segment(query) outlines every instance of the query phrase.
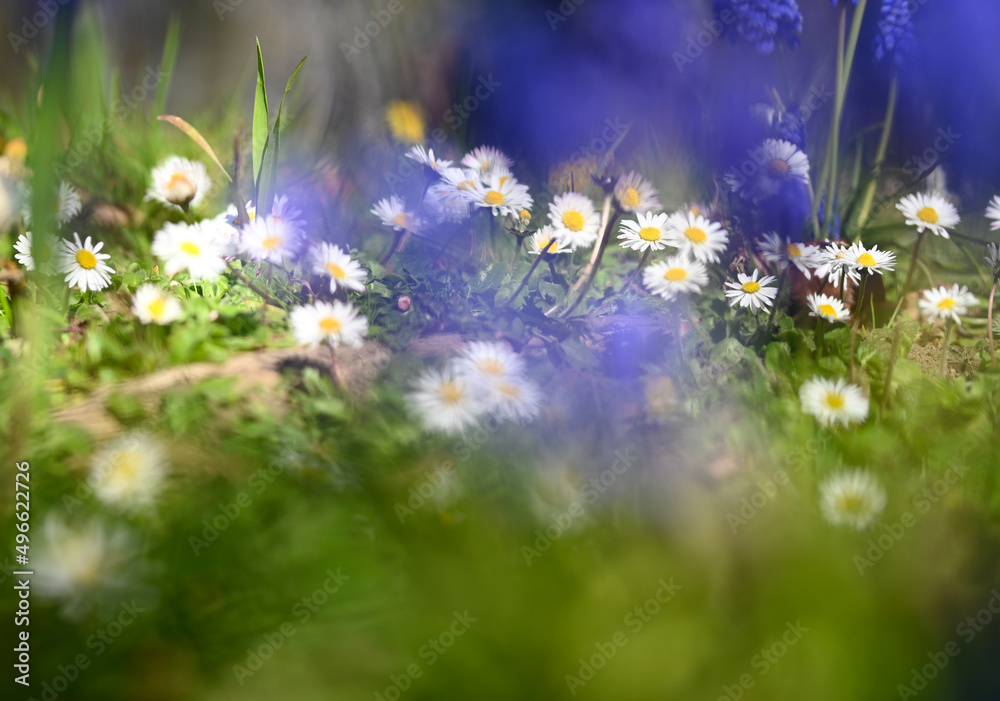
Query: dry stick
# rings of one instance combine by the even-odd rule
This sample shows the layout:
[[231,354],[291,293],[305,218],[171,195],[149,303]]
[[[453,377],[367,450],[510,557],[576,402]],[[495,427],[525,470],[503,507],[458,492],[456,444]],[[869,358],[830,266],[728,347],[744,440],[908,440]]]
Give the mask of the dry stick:
[[617,222],[619,214],[617,210],[609,223],[605,226],[602,238],[593,265],[590,269],[579,295],[573,304],[564,312],[560,316],[563,318],[568,317],[581,303],[589,291],[592,285],[597,273],[613,229]]
[[517,297],[527,284],[531,276],[541,261],[546,255],[550,249],[557,241],[553,238],[539,254],[527,273],[516,290],[499,309],[504,309]]
[[[572,287],[571,292],[577,292],[584,283],[591,271],[598,262],[603,252],[603,246],[598,245],[594,248],[591,258],[587,265],[581,270],[576,281]],[[610,194],[606,196],[602,211],[601,228],[602,233],[605,232],[609,222],[612,197]]]
[[941,352],[940,373],[942,377],[946,377],[949,344],[953,325],[954,323],[950,317],[946,323],[946,329]]
[[988,316],[987,320],[990,352],[992,366],[996,366],[995,344],[994,340],[993,321],[993,310],[995,294],[997,289],[997,281],[994,281],[989,298]]
[[344,380],[336,355],[333,345],[328,345],[330,355],[331,373],[335,383],[338,387],[343,388],[346,386]]

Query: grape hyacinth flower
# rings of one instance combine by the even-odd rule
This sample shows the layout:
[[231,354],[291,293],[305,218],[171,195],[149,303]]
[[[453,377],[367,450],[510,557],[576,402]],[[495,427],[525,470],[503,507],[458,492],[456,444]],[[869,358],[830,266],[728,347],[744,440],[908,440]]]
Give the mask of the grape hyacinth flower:
[[882,61],[891,56],[897,66],[902,66],[915,47],[914,27],[912,17],[914,10],[917,6],[909,0],[883,0],[874,49],[877,61]]
[[[792,48],[797,47],[803,21],[796,0],[714,0],[713,7],[716,16],[722,18],[732,41],[742,40],[755,47],[759,53],[769,54],[774,51],[777,41],[783,40]],[[730,21],[724,21],[728,17]]]

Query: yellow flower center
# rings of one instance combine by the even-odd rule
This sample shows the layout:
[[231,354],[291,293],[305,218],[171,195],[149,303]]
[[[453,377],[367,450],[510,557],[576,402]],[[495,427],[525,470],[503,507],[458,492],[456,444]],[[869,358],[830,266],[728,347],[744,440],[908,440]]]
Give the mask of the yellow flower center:
[[486,373],[497,375],[503,374],[504,370],[503,364],[497,358],[485,358],[479,361],[478,365],[481,370]]
[[700,208],[696,206],[693,206],[689,208],[689,212],[693,215],[697,216],[701,216],[702,212]]
[[936,210],[932,207],[927,206],[920,209],[917,215],[920,220],[932,224],[937,223],[939,219],[939,216]]
[[277,235],[273,235],[265,238],[262,242],[262,246],[268,250],[274,251],[281,246],[285,238]]
[[499,392],[509,399],[518,399],[522,394],[521,388],[516,385],[508,383],[504,383],[499,386]]
[[871,254],[866,252],[858,257],[857,264],[861,265],[865,267],[876,267],[876,261]]
[[705,242],[708,238],[707,234],[703,229],[696,227],[689,227],[685,229],[684,234],[687,239],[693,243],[700,244]]
[[834,409],[841,409],[845,404],[845,398],[841,393],[831,392],[826,394],[825,400],[828,407]]
[[798,257],[802,255],[802,252],[800,248],[794,244],[790,243],[787,247],[787,252],[790,257]]
[[679,282],[685,280],[688,276],[686,269],[682,267],[675,267],[667,270],[664,275],[665,279],[672,282]]
[[341,330],[342,326],[341,322],[337,319],[332,317],[324,317],[319,323],[319,327],[324,333],[328,335],[337,333]]
[[562,220],[565,227],[571,231],[578,232],[584,228],[585,220],[582,214],[576,210],[570,210],[563,215]]
[[457,383],[453,381],[443,383],[439,388],[438,392],[442,400],[447,404],[458,404],[464,399],[464,393],[462,387]]
[[475,183],[470,180],[465,180],[457,185],[457,189],[462,190],[469,190],[475,188]]
[[839,496],[836,506],[837,510],[844,513],[858,513],[864,511],[865,501],[860,495],[854,494],[847,494]]
[[523,208],[519,213],[519,218],[522,220],[527,222],[531,220],[531,215],[529,211]]
[[326,269],[331,276],[338,279],[343,279],[346,277],[346,273],[343,268],[335,263],[326,263]]
[[481,172],[485,172],[485,171],[489,170],[490,164],[489,160],[484,159],[480,167]]
[[638,190],[632,186],[625,189],[622,198],[622,204],[629,208],[634,208],[638,206],[640,200]]
[[658,241],[661,235],[660,228],[650,226],[642,228],[639,232],[639,236],[642,240],[649,241]]
[[483,199],[489,206],[495,206],[504,204],[505,200],[504,196],[501,192],[494,190],[489,190]]
[[829,317],[836,317],[836,312],[833,306],[828,304],[824,304],[820,306],[819,311],[822,316]]
[[176,189],[183,188],[186,190],[194,190],[194,185],[189,177],[185,173],[175,172],[171,176],[167,184],[167,189],[172,191]]
[[138,450],[133,449],[123,451],[114,457],[111,461],[107,472],[103,477],[103,481],[112,485],[123,486],[129,485],[138,475],[141,458]]
[[745,293],[752,294],[759,292],[761,288],[760,283],[753,281],[748,281],[742,285],[742,289]]
[[937,304],[937,308],[941,310],[953,310],[955,305],[955,301],[952,297],[947,297],[940,300]]
[[97,267],[98,262],[96,257],[90,250],[82,249],[77,252],[75,257],[80,267],[86,270],[91,270]]
[[769,165],[769,172],[773,178],[780,178],[785,176],[789,171],[789,164],[785,161],[781,159],[773,159]]
[[[552,245],[553,239],[550,237],[544,239],[540,239],[538,243],[538,250],[542,252],[550,251],[556,247]],[[552,247],[550,250],[550,245]]]
[[184,241],[180,246],[181,251],[190,255],[199,255],[200,251],[199,246],[194,243],[189,241]]
[[391,221],[398,227],[402,228],[406,226],[407,219],[405,213],[401,213],[394,216]]
[[501,176],[498,183],[500,187],[504,187],[502,186],[509,180],[509,176]]
[[147,304],[147,309],[152,317],[156,319],[160,318],[164,313],[166,308],[166,303],[164,299],[160,298],[156,298]]

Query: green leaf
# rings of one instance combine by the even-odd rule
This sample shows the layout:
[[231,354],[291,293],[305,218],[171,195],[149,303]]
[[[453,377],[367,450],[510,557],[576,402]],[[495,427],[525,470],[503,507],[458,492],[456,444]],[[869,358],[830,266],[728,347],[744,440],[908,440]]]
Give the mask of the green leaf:
[[283,106],[285,99],[295,82],[308,57],[304,57],[294,69],[287,82],[277,113],[275,123],[266,143],[258,184],[258,199],[256,203],[257,210],[265,215],[269,213],[276,193],[276,184],[278,167],[279,139],[282,124]]
[[169,115],[159,115],[156,120],[165,121],[173,125],[182,131],[205,151],[211,158],[231,183],[232,179],[204,137],[191,125],[180,117]]
[[261,170],[269,133],[269,112],[265,82],[265,77],[262,54],[259,41],[257,37],[257,79],[253,115],[252,143],[253,159],[253,169],[255,184],[255,204],[259,191]]
[[160,81],[156,89],[153,102],[153,114],[159,114],[164,113],[179,46],[180,36],[180,24],[179,19],[176,15],[171,18],[167,31],[159,69]]

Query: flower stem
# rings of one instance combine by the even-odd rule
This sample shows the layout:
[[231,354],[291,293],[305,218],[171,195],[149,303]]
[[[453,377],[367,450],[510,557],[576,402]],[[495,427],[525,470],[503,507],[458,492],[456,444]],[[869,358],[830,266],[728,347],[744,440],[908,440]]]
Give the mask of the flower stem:
[[866,223],[873,203],[877,182],[886,153],[893,122],[898,93],[898,77],[894,75],[890,84],[888,101],[885,120],[883,126],[881,135],[872,170],[872,179],[866,187],[857,220],[858,228],[863,228]]
[[517,297],[527,284],[530,278],[541,261],[556,242],[554,237],[539,254],[527,273],[515,291],[499,308],[502,309],[508,307]]
[[949,345],[952,329],[954,323],[952,319],[949,318],[946,323],[946,329],[942,345],[940,368],[939,370],[942,377],[946,377]]
[[818,317],[814,333],[814,340],[816,347],[816,355],[818,361],[825,353],[825,336],[827,323],[825,318]]
[[882,397],[880,402],[879,413],[880,418],[884,414],[888,401],[890,391],[893,372],[898,356],[898,350],[901,338],[901,325],[897,324],[894,328],[893,337],[884,384]]
[[925,235],[926,230],[919,232],[913,252],[909,271],[900,292],[901,299],[904,297],[912,281],[914,272],[917,267],[919,250]]
[[987,318],[989,342],[991,361],[992,366],[996,367],[996,361],[995,346],[993,326],[993,310],[995,295],[998,283],[995,281],[992,287],[988,304],[988,316]]
[[623,293],[631,285],[635,278],[646,264],[651,254],[651,249],[646,249],[636,268],[634,270],[628,277],[623,285],[616,294],[617,295]]
[[856,363],[855,354],[857,335],[860,325],[861,313],[863,309],[863,302],[866,290],[866,283],[870,273],[862,272],[858,296],[854,311],[854,322],[852,326],[850,338],[850,373],[852,381],[856,381]]

